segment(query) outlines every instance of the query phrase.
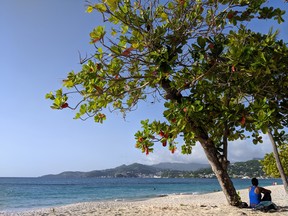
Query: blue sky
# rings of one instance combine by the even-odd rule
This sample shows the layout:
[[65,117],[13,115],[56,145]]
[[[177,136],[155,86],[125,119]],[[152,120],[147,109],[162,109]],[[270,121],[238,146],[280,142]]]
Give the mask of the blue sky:
[[[57,0],[0,0],[0,48],[1,102],[0,111],[1,115],[0,134],[0,177],[39,176],[50,173],[57,173],[68,170],[75,171],[88,171],[115,167],[119,165],[137,162],[145,164],[152,164],[162,162],[190,162],[207,163],[200,146],[196,146],[192,155],[182,156],[178,150],[173,156],[167,149],[156,148],[154,153],[147,156],[134,147],[135,143],[134,134],[140,127],[140,119],[153,118],[162,118],[161,105],[141,104],[136,112],[130,113],[125,122],[121,115],[111,114],[103,125],[94,123],[92,119],[85,122],[73,119],[74,113],[69,111],[55,111],[50,108],[51,102],[45,99],[45,94],[61,87],[61,82],[72,69],[76,71],[80,68],[78,52],[84,55],[93,53],[93,48],[89,43],[89,33],[96,26],[101,25],[102,18],[96,13],[89,14],[85,13],[85,1]],[[261,156],[272,151],[267,137],[262,145],[255,146],[248,141],[243,141],[232,143],[229,155],[231,161],[241,161]],[[287,23],[281,25],[281,37],[287,41]],[[257,23],[254,27],[267,33],[268,25],[262,22],[260,26]],[[283,4],[283,1],[277,0],[277,4],[283,8],[287,8],[288,4]]]

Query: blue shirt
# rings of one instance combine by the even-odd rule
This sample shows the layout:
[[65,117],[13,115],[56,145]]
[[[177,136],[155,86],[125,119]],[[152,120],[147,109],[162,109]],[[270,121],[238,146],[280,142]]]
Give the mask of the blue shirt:
[[255,193],[255,189],[257,188],[256,186],[252,186],[250,189],[249,194],[250,203],[250,207],[254,208],[252,207],[254,207],[261,202],[261,193],[257,194]]

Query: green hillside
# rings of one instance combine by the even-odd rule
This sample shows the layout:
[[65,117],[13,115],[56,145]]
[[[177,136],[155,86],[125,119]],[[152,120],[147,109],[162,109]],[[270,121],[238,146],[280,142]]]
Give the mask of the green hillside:
[[[214,173],[213,173],[211,168],[204,168],[193,171],[187,171],[179,170],[181,165],[182,164],[177,163],[175,167],[172,162],[169,167],[165,163],[165,168],[161,168],[157,165],[158,166],[152,165],[150,166],[136,163],[129,165],[123,165],[115,168],[102,170],[96,170],[88,172],[75,172],[69,171],[54,175],[46,175],[41,177],[52,178],[78,178],[76,177],[85,178],[143,178],[182,178],[211,178],[215,177]],[[260,162],[257,160],[251,160],[244,162],[237,162],[229,165],[228,171],[229,175],[233,178],[256,177],[265,177],[264,173],[262,170]],[[187,169],[187,164],[183,164],[183,170]],[[173,170],[176,166],[178,170]],[[198,166],[200,164],[195,164]],[[195,168],[195,166],[191,166]],[[208,165],[204,165],[207,167]]]
[[[263,172],[261,164],[260,164],[259,160],[248,160],[250,161],[242,162],[237,162],[233,163],[228,166],[228,171],[229,175],[233,178],[244,178],[249,177],[247,178],[258,177],[266,177],[265,173]],[[205,178],[211,178],[215,177],[214,173],[213,173],[211,168],[204,168],[206,169],[201,169],[191,172],[168,171],[167,171],[163,173],[164,178],[165,177],[184,177]]]

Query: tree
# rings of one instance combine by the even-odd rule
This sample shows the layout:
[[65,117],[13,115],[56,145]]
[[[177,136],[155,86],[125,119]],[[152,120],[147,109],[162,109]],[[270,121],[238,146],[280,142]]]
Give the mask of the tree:
[[[263,171],[268,175],[272,177],[279,178],[280,176],[279,170],[278,170],[275,159],[273,153],[269,153],[271,154],[266,154],[264,158],[261,162],[261,163],[263,166]],[[286,144],[284,144],[279,147],[279,154],[284,171],[287,176],[288,174],[288,145]]]
[[[278,58],[280,57],[285,63],[277,65],[284,68],[281,69],[277,68],[276,70],[272,68],[272,73],[268,72],[268,76],[264,74],[263,80],[268,80],[265,85],[261,88],[261,92],[257,91],[253,94],[253,98],[263,99],[266,100],[265,110],[263,110],[260,124],[256,122],[255,128],[261,128],[262,132],[267,133],[270,139],[272,145],[274,157],[276,162],[276,164],[283,182],[286,193],[288,193],[288,181],[285,175],[281,161],[279,157],[277,146],[281,146],[283,143],[287,142],[287,137],[285,127],[287,130],[288,122],[288,103],[287,86],[288,88],[287,67],[284,65],[288,63],[287,54],[287,49],[281,45],[286,51],[280,53],[276,51],[277,49],[275,44],[269,48],[273,47],[273,51],[271,53],[271,58]],[[265,51],[269,56],[270,51],[266,49]],[[266,117],[267,121],[261,121]],[[285,54],[281,58],[280,55]],[[265,95],[262,94],[265,92]]]
[[273,150],[273,154],[266,154],[266,155],[263,161],[262,159],[263,170],[269,175],[273,177],[281,177],[286,193],[288,193],[288,186],[287,179],[288,171],[287,167],[288,159],[288,145],[280,145],[280,153],[278,152],[278,148],[275,142],[271,132],[269,130],[268,134],[272,144]]
[[[262,79],[258,83],[254,81],[253,85],[257,85],[260,88],[252,93],[250,93],[251,97],[255,100],[263,100],[258,117],[256,116],[258,120],[254,121],[254,129],[260,129],[264,133],[268,133],[273,148],[273,152],[277,167],[283,182],[286,193],[288,193],[288,181],[285,175],[281,161],[279,157],[277,146],[281,146],[283,143],[287,142],[287,135],[284,129],[285,127],[287,130],[288,122],[288,103],[287,86],[288,88],[287,67],[285,66],[288,62],[287,55],[287,49],[286,45],[282,46],[282,42],[278,43],[271,43],[273,41],[270,41],[270,49],[265,48],[265,56],[263,56],[263,60],[267,62],[266,57],[270,56],[272,58],[276,59],[280,59],[284,63],[274,65],[282,68],[265,67],[268,73],[262,73]],[[277,50],[280,45],[283,52],[278,52]],[[253,114],[253,108],[252,108],[249,115]],[[258,141],[255,138],[253,141],[254,142]],[[266,80],[266,82],[262,82],[262,80]],[[248,92],[252,92],[249,89]]]
[[[266,77],[280,65],[284,67],[280,57],[287,54],[286,44],[276,40],[276,34],[261,35],[246,28],[244,24],[255,19],[275,19],[282,23],[284,11],[270,7],[264,7],[265,0],[257,1],[238,0],[230,1],[222,0],[192,1],[180,0],[163,2],[157,0],[151,1],[107,0],[94,4],[89,4],[87,12],[97,11],[102,13],[104,22],[108,21],[109,25],[96,27],[90,34],[91,44],[95,46],[95,54],[88,58],[80,60],[83,65],[81,72],[70,72],[62,84],[68,91],[59,90],[55,93],[51,92],[45,96],[53,101],[52,109],[63,109],[67,108],[78,110],[75,119],[84,119],[93,117],[96,122],[102,123],[106,118],[106,112],[120,111],[125,116],[128,112],[133,110],[140,101],[159,100],[164,101],[164,122],[143,120],[142,124],[143,130],[136,132],[136,147],[148,154],[153,151],[153,143],[160,142],[174,154],[179,136],[183,138],[184,143],[181,147],[182,154],[191,154],[193,147],[197,141],[201,144],[229,204],[237,206],[240,201],[232,182],[227,172],[229,162],[227,157],[228,141],[246,138],[245,131],[251,132],[255,143],[262,142],[259,130],[266,130],[266,123],[272,121],[273,112],[267,105],[267,99],[260,97],[253,98],[265,85],[266,81],[262,79],[264,73]],[[68,99],[71,94],[79,95],[79,101],[73,106]],[[279,58],[270,58],[275,52]]]

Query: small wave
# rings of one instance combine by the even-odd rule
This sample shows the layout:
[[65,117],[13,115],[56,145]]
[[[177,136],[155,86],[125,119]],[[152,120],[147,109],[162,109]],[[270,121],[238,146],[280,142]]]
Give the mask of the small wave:
[[126,200],[122,199],[116,199],[113,201],[118,202],[122,202]]
[[193,193],[185,192],[182,192],[178,193],[172,193],[172,195],[199,195],[204,193],[198,192],[191,192]]

